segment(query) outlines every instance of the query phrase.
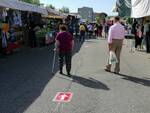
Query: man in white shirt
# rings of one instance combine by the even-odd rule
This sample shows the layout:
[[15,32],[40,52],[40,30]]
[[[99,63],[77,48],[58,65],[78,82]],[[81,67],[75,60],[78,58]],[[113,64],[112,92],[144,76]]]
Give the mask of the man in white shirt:
[[[118,62],[119,63],[116,63],[114,72],[117,73],[121,72],[120,71],[120,56],[122,48],[124,37],[125,39],[125,30],[124,26],[120,23],[120,17],[116,16],[114,20],[115,24],[111,26],[109,30],[108,41],[109,51],[113,51],[116,55]],[[111,70],[111,64],[109,64],[107,65],[105,70],[110,72]]]

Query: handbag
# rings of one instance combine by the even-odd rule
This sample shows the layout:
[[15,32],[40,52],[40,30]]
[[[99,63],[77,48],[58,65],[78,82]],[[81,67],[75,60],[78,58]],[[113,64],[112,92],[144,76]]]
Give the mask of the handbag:
[[118,60],[115,53],[112,51],[110,51],[109,54],[109,62],[110,66],[111,64],[115,64],[118,63]]

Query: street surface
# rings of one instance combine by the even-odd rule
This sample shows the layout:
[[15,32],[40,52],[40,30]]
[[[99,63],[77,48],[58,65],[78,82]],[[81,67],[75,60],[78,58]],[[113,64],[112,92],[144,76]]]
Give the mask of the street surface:
[[[8,56],[4,58],[0,58],[0,113],[150,113],[150,55],[143,52],[130,52],[130,45],[127,45],[126,40],[124,43],[123,49],[121,57],[121,75],[116,75],[112,73],[105,72],[104,69],[107,62],[108,56],[107,41],[103,37],[98,39],[88,39],[83,43],[76,42],[75,48],[72,61],[72,79],[64,75],[60,75],[58,72],[58,64],[56,60],[55,69],[55,75],[51,74],[52,63],[53,57],[53,46],[41,48],[29,49],[13,54],[15,55]],[[52,101],[58,92],[69,92],[73,93],[72,100],[68,103],[60,103]]]

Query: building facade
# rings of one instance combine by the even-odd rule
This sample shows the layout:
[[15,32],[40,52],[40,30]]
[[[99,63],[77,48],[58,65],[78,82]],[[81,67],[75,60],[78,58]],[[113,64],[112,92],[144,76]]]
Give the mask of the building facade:
[[116,4],[118,15],[122,17],[131,16],[131,0],[117,0],[116,3]]
[[83,8],[78,8],[78,13],[81,17],[81,18],[91,22],[94,21],[94,13],[93,8],[85,7],[81,7]]

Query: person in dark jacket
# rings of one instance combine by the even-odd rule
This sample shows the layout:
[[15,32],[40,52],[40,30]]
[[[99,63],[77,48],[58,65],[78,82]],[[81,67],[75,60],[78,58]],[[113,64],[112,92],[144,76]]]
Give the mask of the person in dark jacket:
[[145,38],[146,44],[146,52],[149,53],[150,53],[150,24],[149,20],[147,20],[144,26],[144,33],[143,33]]

